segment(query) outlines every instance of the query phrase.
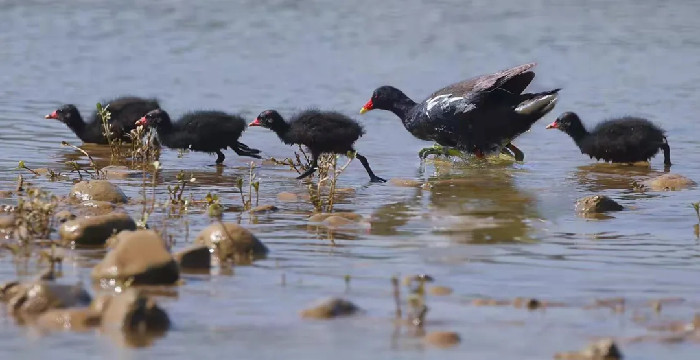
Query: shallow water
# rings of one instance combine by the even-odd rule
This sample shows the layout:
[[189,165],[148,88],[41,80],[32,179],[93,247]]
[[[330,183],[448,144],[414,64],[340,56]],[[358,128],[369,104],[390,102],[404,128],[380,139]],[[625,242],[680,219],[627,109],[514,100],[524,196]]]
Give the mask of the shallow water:
[[[104,358],[213,357],[235,354],[239,358],[356,358],[370,354],[375,358],[470,358],[549,359],[555,352],[579,349],[597,336],[618,336],[628,359],[695,359],[698,344],[623,341],[637,336],[660,335],[632,318],[649,314],[651,323],[691,319],[700,304],[698,242],[692,226],[698,222],[689,203],[700,200],[699,190],[639,193],[632,190],[632,182],[664,173],[660,155],[647,167],[613,166],[591,162],[563,133],[546,131],[544,125],[565,109],[577,111],[588,124],[623,113],[648,117],[668,130],[675,172],[700,180],[700,148],[696,98],[700,91],[700,25],[696,20],[700,4],[693,1],[506,1],[209,1],[205,2],[79,1],[0,1],[0,100],[1,188],[13,188],[19,159],[32,168],[47,167],[67,171],[63,163],[80,157],[60,141],[80,142],[64,125],[42,118],[60,103],[73,102],[86,114],[98,100],[124,94],[159,97],[164,108],[176,116],[187,110],[212,108],[240,112],[250,119],[265,108],[279,108],[283,113],[313,105],[355,115],[377,85],[393,84],[417,100],[449,82],[531,61],[539,62],[533,91],[563,87],[556,109],[515,142],[527,154],[524,164],[499,161],[451,166],[438,162],[419,163],[417,151],[428,144],[412,138],[391,113],[374,111],[360,117],[368,132],[356,145],[380,177],[429,180],[456,179],[425,190],[367,183],[367,176],[357,161],[343,174],[339,185],[356,189],[336,209],[357,212],[369,219],[369,226],[335,235],[333,246],[326,231],[307,228],[308,203],[280,203],[275,196],[280,191],[304,192],[306,188],[281,166],[260,165],[261,204],[276,204],[282,211],[255,217],[228,211],[223,220],[240,221],[269,245],[269,258],[209,276],[187,275],[175,298],[159,298],[176,327],[148,348],[130,349],[107,337],[68,333],[41,336],[0,312],[0,357]],[[430,297],[427,330],[452,330],[462,335],[461,345],[446,351],[428,347],[406,330],[395,334],[390,276],[426,273],[455,291],[450,297]],[[161,177],[172,184],[179,169],[198,178],[191,191],[198,198],[211,191],[222,195],[224,206],[240,205],[234,178],[247,175],[247,161],[227,152],[226,169],[217,173],[212,155],[164,151]],[[316,299],[330,295],[344,295],[367,311],[361,317],[328,322],[302,321],[297,312]],[[598,193],[612,196],[628,209],[603,220],[580,219],[572,210],[576,198]],[[472,306],[475,298],[513,299],[516,295],[567,304],[534,312],[513,308]],[[292,155],[293,148],[282,145],[270,131],[250,129],[242,141],[277,159]],[[89,280],[89,269],[102,255],[77,251],[64,265],[65,281]],[[0,281],[36,273],[39,269],[14,263],[6,249],[0,252]],[[586,308],[600,298],[626,297],[628,308],[624,313]],[[70,184],[24,175],[31,181],[62,196],[68,192]],[[199,211],[190,213],[190,239],[210,221]],[[654,315],[647,301],[678,297],[686,301],[665,305],[661,315]],[[117,181],[129,196],[139,199],[139,178]],[[186,245],[183,227],[177,227],[177,248]],[[345,288],[344,275],[351,275],[350,289]]]

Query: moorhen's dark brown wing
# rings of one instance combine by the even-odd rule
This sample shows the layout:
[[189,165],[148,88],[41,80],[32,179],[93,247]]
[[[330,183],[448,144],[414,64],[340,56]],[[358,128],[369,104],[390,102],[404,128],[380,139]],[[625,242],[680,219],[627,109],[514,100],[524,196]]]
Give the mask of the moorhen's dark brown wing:
[[447,95],[449,94],[467,97],[474,93],[492,90],[498,88],[504,89],[514,94],[521,94],[534,78],[535,74],[531,69],[536,66],[536,63],[528,63],[491,74],[477,76],[470,79],[455,83],[436,91],[427,98],[430,99],[440,95]]

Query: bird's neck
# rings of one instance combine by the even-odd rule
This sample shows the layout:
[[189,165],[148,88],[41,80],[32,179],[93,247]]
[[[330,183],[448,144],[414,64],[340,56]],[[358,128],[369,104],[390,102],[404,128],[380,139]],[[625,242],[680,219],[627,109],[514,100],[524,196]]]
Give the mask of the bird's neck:
[[[80,115],[77,114],[71,118],[66,124],[81,140],[86,141],[82,136],[88,136],[86,129],[86,124]],[[102,125],[100,121],[98,128],[102,130]]]
[[392,105],[388,110],[392,112],[396,115],[403,121],[405,122],[408,118],[411,111],[416,106],[416,102],[404,95],[402,98],[392,104]]
[[581,123],[575,123],[571,125],[571,126],[566,132],[577,144],[579,143],[589,135],[589,133]]
[[290,127],[289,123],[285,121],[278,121],[270,128],[282,141],[288,144],[293,143],[292,139],[288,138]]

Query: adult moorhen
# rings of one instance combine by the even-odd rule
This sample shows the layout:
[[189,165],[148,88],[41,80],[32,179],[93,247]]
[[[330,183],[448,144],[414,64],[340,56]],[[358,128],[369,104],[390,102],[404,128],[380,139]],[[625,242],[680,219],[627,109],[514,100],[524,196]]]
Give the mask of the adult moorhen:
[[[160,108],[157,100],[130,96],[121,97],[102,103],[111,114],[109,122],[114,139],[130,140],[128,135],[131,130],[135,129],[135,122],[149,111]],[[102,121],[98,116],[96,109],[91,116],[91,120],[88,124],[84,121],[75,105],[68,104],[61,107],[50,114],[45,116],[46,119],[57,119],[65,124],[85,143],[107,144],[107,139],[104,134]]]
[[188,113],[182,116],[176,123],[172,123],[168,113],[160,108],[149,112],[135,123],[138,125],[144,125],[155,128],[159,142],[167,147],[175,149],[184,149],[217,154],[216,165],[220,164],[224,161],[225,157],[221,150],[229,147],[240,156],[246,156],[256,158],[262,158],[258,155],[261,151],[249,147],[238,141],[246,127],[244,119],[238,116],[219,111],[197,111]]
[[[371,98],[360,111],[361,114],[373,109],[389,110],[401,119],[406,129],[419,139],[433,141],[444,147],[454,147],[461,151],[474,154],[478,157],[509,149],[518,161],[523,160],[525,155],[510,142],[529,129],[533,123],[552,110],[556,102],[559,89],[538,93],[522,93],[536,75],[531,69],[537,64],[529,63],[487,75],[483,75],[450,85],[433,93],[420,103],[416,103],[398,89],[390,86],[383,86],[376,89]],[[422,158],[429,154],[440,154],[434,149],[423,149],[420,154]]]
[[386,181],[373,173],[366,158],[355,151],[353,145],[365,132],[362,126],[351,118],[334,111],[321,111],[312,109],[296,114],[287,123],[276,110],[266,110],[260,113],[257,117],[249,126],[261,126],[272,130],[287,145],[298,144],[306,146],[312,152],[312,166],[296,179],[302,179],[314,173],[318,167],[318,158],[323,153],[346,154],[350,152],[355,152],[355,156],[358,158],[370,177],[371,182],[382,182]]
[[664,164],[670,167],[670,148],[663,130],[646,119],[628,116],[604,121],[598,124],[589,132],[582,123],[578,115],[572,112],[564,112],[555,121],[545,127],[549,129],[558,129],[569,135],[580,149],[582,153],[598,160],[602,159],[607,162],[620,163],[631,163],[641,161],[647,161],[656,155],[662,149],[664,153]]

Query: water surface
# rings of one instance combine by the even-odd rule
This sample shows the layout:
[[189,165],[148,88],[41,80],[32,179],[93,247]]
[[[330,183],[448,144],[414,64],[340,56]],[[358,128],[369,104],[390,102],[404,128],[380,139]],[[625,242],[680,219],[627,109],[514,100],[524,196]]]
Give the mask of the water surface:
[[[696,98],[700,91],[699,3],[691,1],[452,1],[207,1],[203,2],[89,1],[0,1],[0,125],[0,183],[5,190],[14,187],[17,162],[67,171],[64,162],[79,157],[60,141],[80,142],[62,123],[42,119],[59,104],[73,102],[87,115],[97,101],[124,94],[156,96],[173,116],[195,109],[222,109],[252,117],[268,107],[286,113],[312,106],[333,109],[358,117],[368,132],[356,145],[380,177],[442,181],[428,190],[370,184],[359,163],[351,164],[339,183],[356,191],[337,207],[369,218],[367,227],[336,236],[333,246],[326,232],[307,229],[308,203],[279,203],[276,193],[306,191],[287,169],[272,165],[258,166],[262,203],[278,205],[282,211],[253,218],[230,211],[223,220],[240,221],[269,245],[270,256],[249,266],[207,276],[187,275],[175,298],[160,298],[176,327],[148,348],[127,349],[108,337],[70,333],[39,336],[29,328],[19,327],[3,311],[0,330],[0,357],[105,358],[178,358],[236,356],[242,358],[378,358],[465,358],[544,359],[559,351],[575,350],[599,336],[631,337],[655,334],[633,319],[635,313],[652,314],[647,301],[676,296],[686,301],[669,306],[653,321],[690,320],[700,304],[698,245],[692,226],[698,222],[689,204],[700,199],[697,189],[674,192],[638,193],[631,183],[664,173],[660,156],[647,167],[613,167],[591,162],[564,134],[543,129],[560,111],[575,110],[589,125],[613,115],[645,115],[667,129],[675,172],[700,180],[700,148]],[[412,137],[391,113],[376,111],[355,116],[377,85],[392,84],[418,100],[447,83],[531,61],[539,62],[532,91],[563,87],[556,109],[515,142],[527,154],[525,163],[495,162],[448,166],[417,160],[417,151],[427,144]],[[426,273],[455,291],[450,297],[430,297],[427,330],[457,330],[463,342],[451,350],[430,349],[405,330],[395,334],[390,276]],[[225,170],[217,171],[209,154],[163,152],[163,181],[172,183],[179,169],[198,178],[191,191],[198,199],[208,192],[220,193],[225,205],[236,206],[241,201],[234,187],[236,177],[247,174],[247,161],[228,151]],[[297,312],[314,300],[330,295],[344,295],[367,311],[362,317],[329,322],[302,322]],[[622,344],[629,359],[695,359],[698,345],[684,342],[671,345],[652,340]],[[579,218],[573,212],[575,199],[592,194],[608,194],[628,209],[602,221]],[[568,305],[534,312],[508,307],[478,307],[470,304],[476,298],[512,299],[520,295]],[[294,148],[283,146],[272,132],[253,128],[244,135],[245,143],[279,159],[291,155]],[[78,251],[64,265],[65,281],[89,280],[89,269],[100,257]],[[7,250],[0,252],[0,278],[4,281],[38,272],[38,268],[14,264]],[[625,297],[630,309],[624,313],[584,308],[600,298]],[[68,192],[69,184],[26,175],[29,180],[62,196]],[[190,214],[190,239],[210,221],[200,212]],[[117,181],[131,198],[140,198],[140,179]],[[173,222],[178,248],[187,245],[183,228]],[[344,275],[352,275],[351,287],[346,290]],[[137,217],[138,206],[128,209]]]

